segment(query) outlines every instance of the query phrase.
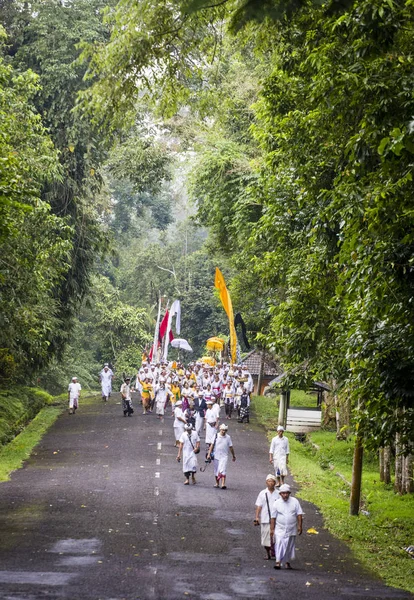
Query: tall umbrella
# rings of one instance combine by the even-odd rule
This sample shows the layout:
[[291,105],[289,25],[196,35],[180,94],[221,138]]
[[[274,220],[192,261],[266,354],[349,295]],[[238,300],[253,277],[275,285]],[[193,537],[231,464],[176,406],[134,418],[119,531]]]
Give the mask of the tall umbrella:
[[223,351],[225,343],[221,338],[215,337],[213,337],[208,339],[206,343],[207,349],[212,351],[217,352]]
[[180,359],[180,351],[183,350],[187,352],[193,352],[193,350],[187,341],[187,340],[180,338],[176,338],[172,340],[171,345],[173,347],[174,347],[178,349],[179,361]]

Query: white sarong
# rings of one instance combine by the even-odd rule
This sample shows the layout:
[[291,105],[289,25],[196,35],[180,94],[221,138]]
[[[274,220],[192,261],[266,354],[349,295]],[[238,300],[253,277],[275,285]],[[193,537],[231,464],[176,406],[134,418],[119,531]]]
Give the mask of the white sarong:
[[284,562],[282,563],[290,562],[290,560],[295,558],[295,544],[296,536],[275,536],[275,558],[276,562]]

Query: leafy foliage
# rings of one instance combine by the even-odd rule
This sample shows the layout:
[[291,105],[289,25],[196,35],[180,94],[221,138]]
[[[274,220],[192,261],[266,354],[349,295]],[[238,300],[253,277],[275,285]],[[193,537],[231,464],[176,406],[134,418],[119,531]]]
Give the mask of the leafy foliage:
[[59,327],[58,308],[54,295],[56,289],[69,269],[70,238],[72,231],[66,219],[53,214],[50,205],[41,198],[42,187],[48,182],[59,181],[61,174],[56,151],[33,106],[33,98],[39,89],[37,76],[31,71],[18,74],[0,57],[0,219],[1,223],[0,236],[1,253],[0,266],[0,281],[1,287],[0,308],[1,316],[0,339],[1,355],[0,378],[11,379],[19,368],[32,369],[45,361],[49,348],[50,338]]

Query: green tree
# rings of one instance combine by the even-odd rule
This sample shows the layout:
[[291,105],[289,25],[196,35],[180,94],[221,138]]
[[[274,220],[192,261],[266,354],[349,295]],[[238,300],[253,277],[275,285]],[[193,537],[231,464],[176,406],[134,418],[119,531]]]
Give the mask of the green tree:
[[59,160],[61,164],[61,177],[45,181],[41,191],[41,198],[49,204],[54,215],[65,218],[71,229],[71,248],[64,277],[54,283],[53,302],[56,317],[60,324],[49,340],[48,350],[50,357],[62,351],[65,344],[70,337],[71,323],[90,284],[90,275],[96,256],[107,248],[107,236],[101,225],[95,198],[101,197],[102,183],[100,167],[106,156],[106,137],[91,125],[91,121],[74,111],[78,92],[88,85],[83,82],[84,68],[76,62],[80,52],[77,46],[82,41],[104,40],[108,30],[102,25],[100,10],[109,3],[99,0],[75,0],[63,3],[47,0],[29,5],[3,3],[0,8],[10,35],[7,58],[14,68],[23,72],[30,69],[38,75],[40,85],[32,100],[59,153]]
[[70,239],[72,231],[66,219],[52,214],[50,205],[41,198],[41,190],[46,183],[60,180],[61,176],[57,153],[33,106],[33,98],[39,90],[38,77],[31,71],[17,73],[0,57],[0,238],[1,253],[0,266],[0,280],[1,290],[0,303],[1,323],[0,342],[1,352],[0,377],[14,375],[10,370],[11,361],[15,368],[30,370],[44,363],[48,353],[51,338],[60,328],[59,311],[53,293],[69,270]]

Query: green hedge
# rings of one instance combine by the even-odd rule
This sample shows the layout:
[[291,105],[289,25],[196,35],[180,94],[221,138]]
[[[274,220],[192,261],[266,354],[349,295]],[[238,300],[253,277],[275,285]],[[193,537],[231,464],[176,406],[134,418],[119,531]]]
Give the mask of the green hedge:
[[46,392],[40,389],[23,386],[15,386],[8,389],[0,390],[0,446],[7,444],[9,442],[24,429],[28,422],[32,420],[44,406],[53,402],[53,397]]

